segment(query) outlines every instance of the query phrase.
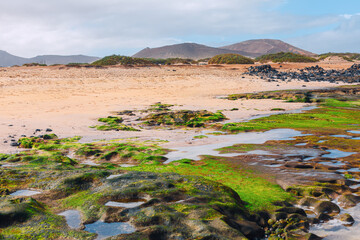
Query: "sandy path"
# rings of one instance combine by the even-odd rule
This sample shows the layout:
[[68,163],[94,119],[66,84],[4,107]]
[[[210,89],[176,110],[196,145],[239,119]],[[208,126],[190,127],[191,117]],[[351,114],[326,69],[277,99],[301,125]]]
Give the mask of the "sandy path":
[[[137,68],[78,69],[76,68],[40,67],[0,68],[0,152],[8,152],[15,149],[9,147],[9,135],[15,135],[17,139],[21,134],[30,135],[37,129],[52,128],[56,134],[62,137],[78,135],[83,136],[87,139],[118,138],[138,136],[144,138],[179,139],[175,132],[161,131],[143,131],[139,133],[117,132],[104,133],[92,130],[89,126],[96,124],[96,118],[109,115],[111,111],[130,109],[144,109],[151,104],[158,102],[180,105],[176,108],[191,109],[206,109],[212,111],[236,108],[241,110],[232,112],[224,112],[229,118],[238,120],[247,118],[253,115],[270,113],[271,108],[278,107],[289,110],[303,107],[305,105],[298,103],[294,104],[268,100],[246,100],[230,101],[216,98],[219,96],[237,93],[271,90],[302,88],[303,82],[295,81],[288,83],[269,83],[261,79],[249,78],[243,78],[242,73],[247,66],[217,67],[179,67],[171,66],[167,67]],[[306,83],[307,88],[316,88],[334,86],[334,84],[317,83]]]

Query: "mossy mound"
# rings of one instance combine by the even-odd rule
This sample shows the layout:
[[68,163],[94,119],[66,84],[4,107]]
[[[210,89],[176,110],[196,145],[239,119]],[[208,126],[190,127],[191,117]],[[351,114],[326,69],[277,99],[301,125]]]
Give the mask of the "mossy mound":
[[316,62],[318,61],[314,58],[302,55],[289,52],[279,52],[281,53],[270,54],[264,55],[260,57],[256,58],[256,61],[263,62],[276,62],[274,63],[283,62]]
[[103,58],[92,63],[92,65],[98,66],[102,66],[121,65],[152,65],[154,64],[150,61],[145,59],[139,58],[135,58],[126,56],[114,55],[110,55],[112,56],[107,56]]
[[239,54],[232,54],[228,53],[230,54],[223,54],[217,55],[211,58],[208,62],[208,64],[254,64],[254,61],[251,59],[243,56]]
[[91,126],[91,128],[95,128],[100,131],[109,131],[113,130],[118,131],[141,131],[138,129],[136,129],[130,126],[128,126],[122,123],[123,121],[124,120],[120,117],[109,116],[105,118],[99,118],[98,121],[103,123],[106,125],[99,125]]
[[198,127],[203,127],[207,124],[221,121],[227,118],[220,112],[213,113],[205,110],[200,111],[182,110],[177,111],[169,111],[150,114],[141,119],[145,125],[150,126],[175,126]]

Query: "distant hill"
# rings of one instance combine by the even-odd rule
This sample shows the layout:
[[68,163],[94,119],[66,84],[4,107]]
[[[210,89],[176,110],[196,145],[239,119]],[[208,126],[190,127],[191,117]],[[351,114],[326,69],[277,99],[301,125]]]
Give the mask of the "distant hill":
[[296,47],[284,42],[280,40],[270,39],[259,39],[257,40],[250,40],[222,47],[220,48],[222,49],[246,52],[250,54],[249,56],[253,57],[257,57],[268,54],[272,54],[282,52],[289,52],[302,55],[311,56],[316,56],[316,54],[307,51]]
[[22,65],[28,63],[38,63],[50,65],[55,64],[81,63],[90,63],[95,61],[99,59],[98,57],[94,57],[81,55],[72,55],[68,56],[52,55],[47,55],[37,56],[33,58],[24,58],[12,55],[5,51],[0,51],[0,66],[5,67],[7,67],[17,65],[21,66]]
[[181,43],[183,44],[178,44],[165,46],[157,48],[146,48],[135,54],[131,57],[144,58],[159,58],[163,59],[172,58],[179,58],[199,60],[199,59],[210,58],[217,55],[221,54],[232,53],[240,54],[245,56],[249,56],[247,52],[241,51],[237,51],[224,49],[216,48],[194,43]]

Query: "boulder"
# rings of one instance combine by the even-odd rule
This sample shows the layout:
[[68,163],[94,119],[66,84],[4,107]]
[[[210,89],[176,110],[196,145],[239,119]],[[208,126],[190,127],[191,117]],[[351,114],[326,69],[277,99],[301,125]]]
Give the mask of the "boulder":
[[340,205],[346,208],[357,206],[355,205],[360,202],[360,196],[358,196],[351,194],[346,194],[339,197],[338,201]]
[[340,216],[340,220],[344,222],[346,222],[352,224],[356,221],[354,219],[350,214],[346,213],[341,215]]
[[340,210],[339,206],[334,203],[330,201],[320,201],[315,207],[315,211],[317,214],[326,213],[339,213],[340,211]]

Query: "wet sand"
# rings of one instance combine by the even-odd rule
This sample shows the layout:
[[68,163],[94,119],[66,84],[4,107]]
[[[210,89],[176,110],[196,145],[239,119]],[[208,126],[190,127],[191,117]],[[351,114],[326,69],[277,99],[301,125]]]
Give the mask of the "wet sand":
[[[178,144],[185,142],[184,131],[145,130],[141,132],[100,132],[88,127],[97,124],[96,118],[111,115],[111,111],[132,110],[146,109],[149,105],[159,102],[171,104],[175,104],[177,109],[188,109],[192,110],[205,109],[211,111],[222,110],[231,121],[240,121],[255,115],[271,113],[271,108],[283,108],[288,110],[301,108],[307,105],[300,103],[287,103],[271,100],[243,100],[231,101],[218,98],[229,94],[286,89],[309,89],[329,87],[339,85],[327,83],[294,81],[286,83],[269,82],[256,78],[241,75],[248,66],[182,66],[138,67],[134,68],[114,67],[104,69],[70,68],[56,66],[50,67],[26,67],[0,68],[0,152],[12,152],[17,149],[10,146],[9,134],[16,139],[23,135],[32,136],[35,130],[50,128],[60,137],[83,136],[85,140],[138,137],[142,140],[151,139],[158,139],[174,141]],[[282,69],[294,69],[309,66],[309,64],[283,64]],[[323,68],[348,68],[352,63],[336,65],[324,64]],[[223,111],[238,107],[239,111]],[[274,67],[281,68],[276,63]]]

